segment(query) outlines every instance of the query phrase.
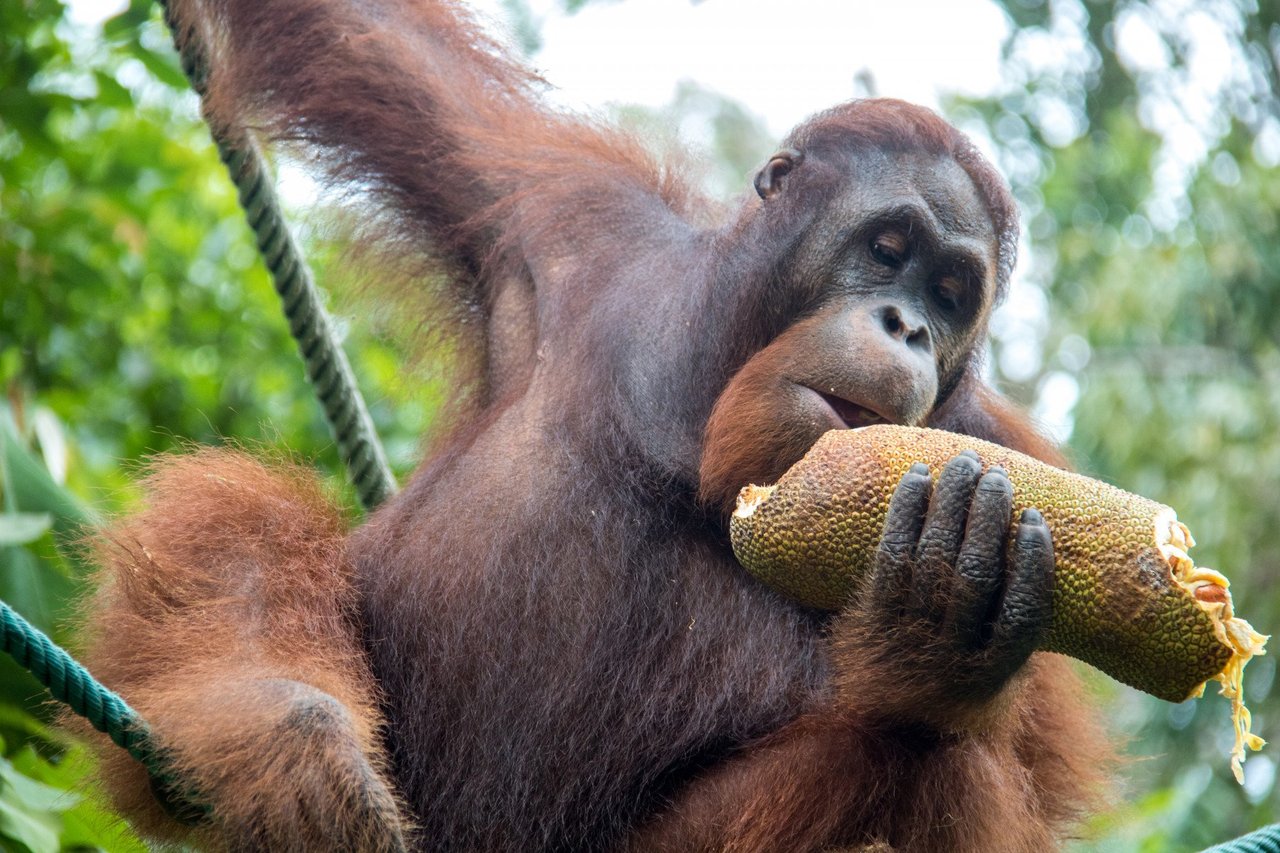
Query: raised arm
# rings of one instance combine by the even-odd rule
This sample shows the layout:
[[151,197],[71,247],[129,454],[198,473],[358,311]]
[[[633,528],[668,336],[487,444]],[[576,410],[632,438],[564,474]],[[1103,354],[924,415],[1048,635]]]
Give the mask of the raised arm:
[[[431,257],[483,288],[483,267],[497,245],[507,252],[527,251],[535,211],[544,218],[588,198],[593,203],[639,193],[679,207],[678,190],[635,141],[611,129],[549,109],[542,97],[544,83],[483,32],[470,12],[452,2],[289,0],[174,0],[179,20],[197,23],[213,46],[208,106],[216,120],[244,122],[276,139],[296,142],[338,185],[365,193],[385,217],[382,223],[399,246]],[[514,216],[522,220],[518,240],[497,244]]]

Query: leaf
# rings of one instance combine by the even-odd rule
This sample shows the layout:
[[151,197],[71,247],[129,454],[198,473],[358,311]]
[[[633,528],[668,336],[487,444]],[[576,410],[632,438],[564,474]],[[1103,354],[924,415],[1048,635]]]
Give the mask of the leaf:
[[[136,837],[120,817],[106,810],[101,799],[93,796],[78,796],[75,805],[60,814],[62,828],[60,842],[64,850],[86,848],[110,851],[114,853],[146,853],[147,848]],[[88,750],[81,744],[73,744],[54,760],[47,759],[31,747],[24,748],[12,758],[14,768],[31,778],[55,787],[74,792],[82,790],[91,778],[95,764]],[[71,740],[62,734],[67,743]],[[49,747],[41,747],[43,753]]]
[[[42,748],[57,748],[63,745],[63,740],[69,736],[54,729],[22,710],[15,704],[6,704],[7,696],[0,691],[0,757],[6,753],[6,735],[15,745],[31,741],[41,742]],[[0,669],[0,677],[9,674]]]
[[106,38],[113,40],[132,37],[142,25],[148,21],[154,4],[149,0],[133,0],[127,9],[107,20],[103,26],[103,33]]
[[59,837],[59,822],[56,817],[47,813],[33,813],[10,799],[10,791],[7,787],[0,787],[0,839],[7,838],[22,844],[31,853],[58,853],[60,848]]
[[[0,598],[27,620],[47,634],[53,631],[57,605],[69,592],[66,579],[55,572],[43,571],[36,557],[28,550],[20,546],[0,547]],[[54,588],[55,579],[62,581]]]
[[62,814],[63,831],[60,839],[64,849],[94,848],[115,853],[148,853],[149,848],[134,835],[129,826],[121,817],[105,810],[90,798],[86,798],[79,806]]
[[163,54],[144,48],[134,50],[135,55],[152,74],[163,83],[175,89],[186,89],[189,85],[187,79],[178,64],[176,56],[169,54]]
[[7,414],[0,416],[0,468],[4,473],[4,486],[7,492],[5,500],[20,512],[45,512],[52,515],[54,529],[59,533],[69,533],[84,525],[93,523],[94,516],[65,489],[57,485],[44,465],[21,444]]
[[98,102],[105,106],[127,109],[132,107],[133,101],[132,95],[129,90],[118,82],[113,76],[102,71],[95,71],[94,76],[98,86]]
[[31,731],[31,725],[39,723],[32,714],[49,714],[52,708],[48,692],[33,676],[7,655],[0,654],[0,705],[12,711],[9,719],[0,719],[0,736],[9,741],[11,746],[18,746],[37,735]]
[[19,772],[10,762],[0,760],[0,790],[4,790],[4,797],[34,811],[63,811],[76,805],[80,799],[79,795],[35,780]]
[[46,406],[38,405],[33,408],[31,416],[31,423],[45,466],[54,482],[61,487],[65,486],[69,454],[65,431],[61,422],[53,411]]
[[13,513],[0,514],[0,546],[21,545],[34,541],[44,534],[52,525],[53,519],[49,513],[32,513],[17,512]]

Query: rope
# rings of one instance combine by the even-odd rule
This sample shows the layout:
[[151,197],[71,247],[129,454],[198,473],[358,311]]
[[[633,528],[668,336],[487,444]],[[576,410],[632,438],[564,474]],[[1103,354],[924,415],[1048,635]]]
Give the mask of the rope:
[[95,680],[86,669],[5,603],[0,600],[0,648],[26,669],[49,690],[55,698],[64,703],[140,761],[157,776],[158,766],[152,766],[156,758],[148,745],[150,732],[145,722],[123,699]]
[[[362,396],[321,299],[311,272],[284,219],[259,145],[240,128],[232,134],[212,133],[221,161],[226,165],[282,305],[291,333],[298,345],[308,377],[320,401],[342,459],[364,508],[373,509],[398,489]],[[202,102],[207,91],[208,60],[194,20],[184,24],[175,20],[168,2],[160,1],[186,76]]]
[[1207,849],[1202,853],[1280,853],[1280,824],[1273,824],[1257,830],[1249,834]]
[[171,774],[164,754],[154,746],[149,726],[122,698],[99,682],[64,650],[5,603],[0,600],[0,649],[34,676],[52,695],[144,765],[151,778],[154,792],[160,802],[173,817],[188,824],[198,822],[208,815],[208,807]]
[[[396,485],[366,407],[323,305],[310,271],[284,220],[260,148],[240,129],[233,140],[214,132],[218,153],[228,170],[284,309],[291,333],[297,342],[310,380],[321,402],[341,455],[364,508],[372,509],[396,491]],[[164,753],[153,745],[150,727],[121,697],[105,687],[67,653],[5,603],[0,600],[0,649],[32,674],[52,695],[143,764],[152,778],[154,791],[169,811],[177,818],[194,822],[208,813],[191,792],[169,774]],[[167,3],[160,1],[185,73],[202,102],[207,89],[207,60],[193,25],[178,26]]]
[[[214,134],[219,155],[229,172],[283,306],[288,322],[339,448],[364,508],[373,509],[397,489],[365,404],[319,296],[312,274],[285,223],[259,147],[249,136],[241,134],[233,141]],[[195,820],[208,813],[169,774],[163,754],[152,745],[150,727],[121,697],[100,683],[65,651],[0,600],[0,649],[33,675],[51,694],[147,767],[162,802],[180,819]],[[184,70],[194,90],[204,99],[207,83],[207,63],[193,26],[178,27],[167,2],[160,1]],[[1203,853],[1280,853],[1280,824],[1274,824],[1208,849]]]

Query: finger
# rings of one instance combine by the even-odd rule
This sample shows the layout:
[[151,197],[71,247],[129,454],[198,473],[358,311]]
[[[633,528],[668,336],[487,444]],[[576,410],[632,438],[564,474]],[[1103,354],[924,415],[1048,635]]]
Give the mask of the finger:
[[891,608],[896,613],[904,603],[912,578],[912,566],[933,487],[928,465],[916,462],[902,478],[891,499],[877,553],[870,594],[877,601],[877,609]]
[[916,551],[915,570],[908,607],[919,615],[932,618],[941,618],[945,597],[941,593],[951,585],[953,572],[959,553],[970,504],[981,473],[981,465],[975,452],[966,451],[951,460],[944,466],[934,490]]
[[1032,508],[1022,512],[1012,549],[1006,591],[993,631],[992,654],[1004,663],[1004,678],[1020,667],[1039,644],[1048,627],[1052,614],[1053,570],[1053,546],[1051,534],[1040,513]]
[[957,636],[978,646],[990,639],[990,624],[995,615],[998,595],[1003,584],[1004,566],[1003,557],[1011,520],[1013,488],[1003,468],[993,467],[979,480],[969,511],[964,537],[956,563],[957,578],[951,616]]

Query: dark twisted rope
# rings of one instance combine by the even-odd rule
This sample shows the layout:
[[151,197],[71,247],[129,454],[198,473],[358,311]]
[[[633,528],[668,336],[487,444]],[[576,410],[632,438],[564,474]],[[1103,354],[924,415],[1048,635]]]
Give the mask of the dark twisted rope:
[[94,679],[84,667],[6,604],[0,600],[0,648],[50,690],[51,694],[140,761],[155,775],[163,775],[149,744],[150,731],[146,723],[123,699]]
[[1208,849],[1203,853],[1280,853],[1280,824],[1272,824],[1230,841],[1215,846]]
[[[338,445],[339,452],[365,509],[372,509],[396,491],[396,485],[361,394],[320,299],[310,271],[285,222],[258,146],[247,134],[239,130],[234,140],[213,134],[220,157],[228,169],[284,309],[288,322]],[[163,753],[154,747],[149,726],[123,699],[100,683],[79,663],[5,603],[0,600],[0,649],[32,674],[54,696],[142,763],[151,775],[159,797],[176,817],[193,821],[207,814],[207,810],[169,774]],[[187,78],[203,102],[207,84],[207,59],[193,24],[178,26],[167,3],[161,3]]]
[[0,600],[0,649],[29,672],[60,701],[140,762],[147,769],[157,799],[173,817],[186,823],[197,823],[209,815],[208,807],[190,790],[173,776],[163,753],[154,746],[149,726],[121,697],[104,686],[64,650],[5,603]]
[[[228,134],[212,133],[221,161],[226,165],[280,300],[292,334],[299,348],[309,379],[321,403],[343,461],[364,508],[373,509],[396,491],[396,485],[361,393],[320,298],[311,271],[289,231],[268,175],[267,165],[256,142],[240,128]],[[208,58],[195,21],[176,21],[169,3],[160,2],[186,77],[203,102],[207,89]]]

